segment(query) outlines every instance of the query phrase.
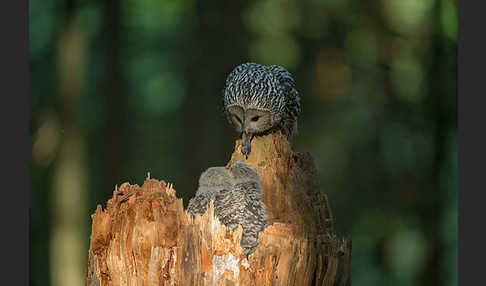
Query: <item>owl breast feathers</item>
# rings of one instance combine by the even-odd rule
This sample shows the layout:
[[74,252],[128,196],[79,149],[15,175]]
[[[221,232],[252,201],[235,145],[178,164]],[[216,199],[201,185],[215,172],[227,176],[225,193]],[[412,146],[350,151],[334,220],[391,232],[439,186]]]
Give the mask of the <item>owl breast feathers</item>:
[[263,191],[260,184],[257,170],[251,166],[241,161],[235,161],[228,171],[225,167],[212,167],[202,173],[199,182],[199,187],[194,198],[190,202],[187,210],[191,215],[202,214],[206,211],[208,203],[213,199],[215,208],[215,216],[226,226],[234,230],[238,225],[242,225],[243,233],[240,245],[246,254],[248,255],[254,252],[258,245],[258,234],[268,226],[268,217],[262,196]]

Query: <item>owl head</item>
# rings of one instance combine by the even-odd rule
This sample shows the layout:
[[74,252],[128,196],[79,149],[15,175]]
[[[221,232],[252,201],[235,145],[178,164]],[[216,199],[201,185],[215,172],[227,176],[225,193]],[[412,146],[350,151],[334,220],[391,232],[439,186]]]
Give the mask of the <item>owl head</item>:
[[223,103],[225,112],[228,120],[238,132],[249,134],[260,134],[270,130],[279,124],[282,119],[282,108],[285,103],[284,90],[274,66],[266,66],[254,63],[246,63],[238,66],[229,74],[224,91],[224,98]]
[[213,188],[215,187],[228,188],[233,185],[233,178],[231,173],[224,167],[211,167],[204,171],[201,175],[199,179],[199,188]]
[[248,157],[250,152],[251,142],[254,135],[263,135],[280,129],[288,136],[292,134],[293,125],[296,125],[296,119],[300,111],[300,96],[295,88],[295,84],[291,74],[284,68],[280,66],[274,65],[267,66],[254,63],[245,63],[236,67],[228,76],[223,93],[223,110],[228,120],[242,136],[242,145],[241,149],[242,153]]
[[237,161],[233,163],[229,169],[233,177],[234,181],[235,184],[242,183],[251,182],[255,182],[259,183],[260,178],[259,177],[258,171],[252,166],[243,162],[244,161],[238,160]]

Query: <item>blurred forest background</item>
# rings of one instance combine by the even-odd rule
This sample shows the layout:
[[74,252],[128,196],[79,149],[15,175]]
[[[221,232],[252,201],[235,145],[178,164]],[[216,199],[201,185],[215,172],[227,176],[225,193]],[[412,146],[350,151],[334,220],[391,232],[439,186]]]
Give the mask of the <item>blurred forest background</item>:
[[237,65],[247,61],[283,65],[293,74],[302,97],[303,110],[293,150],[311,152],[319,171],[322,191],[328,195],[338,231],[353,239],[352,268],[352,285],[457,285],[457,195],[458,191],[457,148],[457,24],[457,0],[265,0],[261,1],[129,0],[79,1],[31,0],[29,10],[30,120],[30,196],[29,219],[30,285],[84,285],[92,214],[98,204],[105,205],[115,186],[127,181],[141,185],[149,171],[152,177],[172,182],[185,203],[195,194],[199,173],[211,166],[226,165],[238,136],[221,114],[221,93],[226,76]]

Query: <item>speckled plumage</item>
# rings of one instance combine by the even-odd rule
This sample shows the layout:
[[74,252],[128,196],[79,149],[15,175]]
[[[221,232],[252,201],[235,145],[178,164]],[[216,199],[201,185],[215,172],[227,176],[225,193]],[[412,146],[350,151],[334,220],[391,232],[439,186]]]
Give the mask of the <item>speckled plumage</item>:
[[259,181],[259,176],[257,170],[253,167],[241,161],[236,161],[228,170],[223,167],[216,167],[210,168],[201,175],[199,187],[195,197],[189,202],[188,211],[193,217],[197,213],[202,214],[206,211],[209,201],[214,199],[215,214],[222,223],[233,230],[241,224],[243,231],[242,239],[240,244],[246,255],[248,255],[254,252],[258,245],[258,234],[268,226],[268,217],[262,195],[263,191]]
[[[274,65],[267,66],[254,63],[245,63],[239,65],[228,75],[223,92],[223,110],[229,122],[234,125],[238,132],[242,132],[243,141],[246,129],[250,134],[246,143],[249,145],[253,135],[260,135],[280,129],[289,140],[297,133],[297,119],[301,111],[300,94],[296,89],[294,80],[291,74],[284,68],[280,66]],[[248,109],[261,112],[261,113],[256,112],[256,122],[250,122],[252,118],[247,116]],[[265,122],[259,123],[257,117],[262,117],[265,116]],[[235,110],[234,107],[239,107],[243,111]],[[268,112],[268,116],[264,115]]]
[[194,198],[190,202],[188,206],[187,210],[191,215],[195,216],[196,213],[203,214],[206,210],[207,206],[211,200],[215,200],[216,195],[220,192],[225,190],[227,191],[231,190],[234,184],[234,180],[232,174],[224,167],[211,167],[201,174],[199,181],[198,189]]

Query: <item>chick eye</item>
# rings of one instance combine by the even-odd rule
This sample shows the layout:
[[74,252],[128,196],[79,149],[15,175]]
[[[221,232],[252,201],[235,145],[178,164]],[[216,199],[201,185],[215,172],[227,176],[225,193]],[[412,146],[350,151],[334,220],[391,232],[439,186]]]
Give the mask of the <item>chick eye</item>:
[[250,119],[255,122],[259,120],[260,117],[258,116],[256,116]]

